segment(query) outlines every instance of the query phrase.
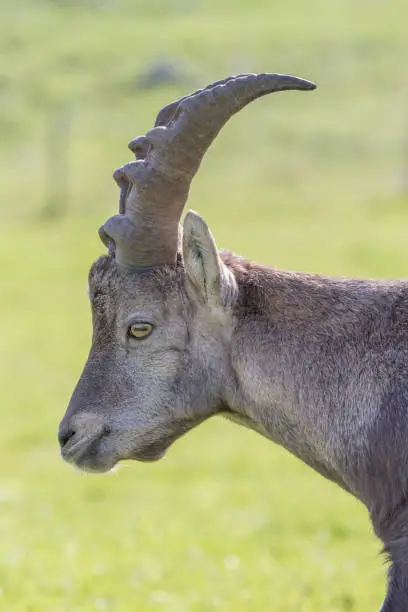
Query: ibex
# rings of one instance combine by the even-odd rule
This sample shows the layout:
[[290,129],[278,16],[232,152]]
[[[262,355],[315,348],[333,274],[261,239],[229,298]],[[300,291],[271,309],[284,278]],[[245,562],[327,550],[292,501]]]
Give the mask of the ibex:
[[113,175],[120,188],[119,214],[110,218],[99,231],[108,252],[94,263],[89,274],[89,293],[93,317],[93,336],[90,354],[58,431],[64,460],[90,472],[106,472],[122,460],[154,461],[162,457],[173,441],[217,413],[252,429],[289,450],[294,455],[359,499],[367,507],[375,530],[390,561],[387,595],[382,612],[408,612],[408,281],[334,278],[267,268],[217,248],[209,228],[199,215],[188,211],[181,229],[179,222],[193,178],[208,147],[229,118],[254,99],[277,90],[314,90],[315,84],[296,77],[277,74],[247,74],[227,78],[169,104],[159,112],[153,129],[128,143],[137,160],[120,167]]

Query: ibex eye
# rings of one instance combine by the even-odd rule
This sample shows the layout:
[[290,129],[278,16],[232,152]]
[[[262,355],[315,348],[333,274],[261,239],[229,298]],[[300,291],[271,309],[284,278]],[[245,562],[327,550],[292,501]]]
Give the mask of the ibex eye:
[[128,330],[128,334],[132,337],[138,339],[143,339],[150,335],[153,330],[153,326],[149,323],[140,322],[138,323],[134,323],[129,326]]

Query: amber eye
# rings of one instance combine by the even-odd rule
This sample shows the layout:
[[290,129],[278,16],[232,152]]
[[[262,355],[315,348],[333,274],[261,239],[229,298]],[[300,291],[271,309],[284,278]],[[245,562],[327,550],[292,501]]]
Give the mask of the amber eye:
[[149,323],[143,322],[138,322],[130,325],[128,329],[128,334],[132,337],[138,339],[143,339],[150,335],[153,330],[153,326]]

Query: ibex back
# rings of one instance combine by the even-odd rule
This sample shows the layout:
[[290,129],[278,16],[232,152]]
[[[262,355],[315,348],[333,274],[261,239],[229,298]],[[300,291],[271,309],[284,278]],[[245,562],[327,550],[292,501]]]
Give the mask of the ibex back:
[[211,233],[201,216],[189,211],[181,228],[179,223],[191,183],[204,154],[228,118],[256,98],[271,92],[290,89],[313,90],[314,84],[296,77],[274,74],[233,76],[174,102],[160,111],[154,128],[128,145],[137,158],[113,174],[121,189],[119,213],[108,220],[99,232],[109,251],[92,265],[89,277],[89,291],[93,317],[93,339],[89,357],[58,431],[64,459],[87,471],[105,472],[124,459],[158,460],[175,440],[213,415],[222,415],[253,429],[282,446],[362,501],[369,511],[376,534],[381,538],[391,563],[384,612],[408,611],[408,282],[328,278],[316,275],[288,272],[260,266],[228,252],[218,251]]

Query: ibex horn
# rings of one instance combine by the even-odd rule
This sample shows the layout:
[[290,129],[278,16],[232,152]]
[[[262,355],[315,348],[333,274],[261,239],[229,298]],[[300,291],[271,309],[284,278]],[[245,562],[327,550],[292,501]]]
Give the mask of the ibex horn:
[[159,112],[154,127],[144,136],[133,139],[128,146],[135,153],[136,161],[128,163],[115,171],[114,178],[121,189],[119,214],[112,217],[100,228],[101,239],[114,252],[117,263],[126,267],[145,268],[175,263],[178,249],[178,227],[183,208],[187,200],[191,182],[198,169],[205,152],[229,118],[253,100],[269,93],[286,90],[313,90],[317,86],[313,83],[294,76],[266,73],[233,76],[214,83],[205,88],[184,97],[166,106]]

